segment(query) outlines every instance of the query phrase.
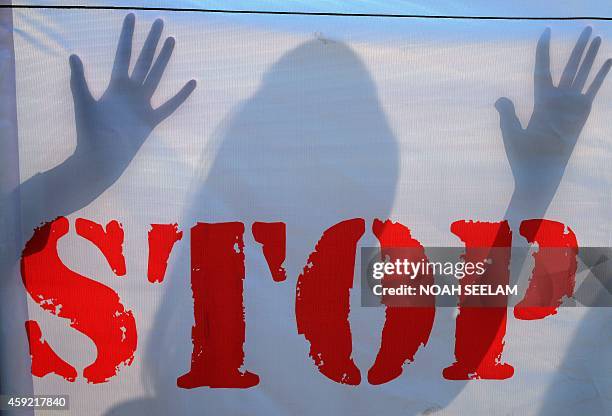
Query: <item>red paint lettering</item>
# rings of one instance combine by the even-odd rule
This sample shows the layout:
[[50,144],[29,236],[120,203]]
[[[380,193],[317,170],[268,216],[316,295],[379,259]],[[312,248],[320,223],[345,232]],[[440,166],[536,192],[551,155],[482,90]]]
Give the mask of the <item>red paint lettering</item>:
[[[134,318],[131,311],[125,310],[116,292],[102,284],[79,274],[66,267],[58,256],[57,247],[58,240],[69,232],[69,224],[66,218],[61,217],[36,229],[33,236],[24,249],[21,261],[21,269],[23,282],[31,298],[45,310],[52,314],[70,321],[70,326],[90,338],[97,347],[97,359],[83,370],[83,375],[90,383],[101,383],[116,375],[120,365],[131,365],[137,345],[137,332]],[[43,368],[46,373],[51,372],[67,375],[67,370],[63,362],[54,358],[55,354],[35,344],[41,342],[36,333],[38,326],[35,321],[30,321],[27,327],[30,331],[31,350],[37,370]]]
[[[507,316],[507,297],[505,302],[498,296],[467,296],[461,294],[459,304],[459,314],[456,321],[455,363],[443,371],[443,378],[454,380],[481,379],[505,379],[513,376],[514,370],[509,364],[501,363]],[[465,243],[466,253],[463,257],[465,262],[477,263],[489,258],[493,262],[487,265],[485,273],[477,278],[474,273],[461,279],[462,288],[480,281],[493,285],[507,285],[509,281],[510,248],[512,240],[512,234],[507,221],[495,223],[464,221],[456,221],[451,226],[451,232],[456,235]],[[494,306],[479,306],[490,301]]]
[[[408,302],[416,302],[416,305],[404,304],[390,304],[386,302],[386,318],[382,332],[381,345],[374,364],[368,372],[368,381],[372,384],[383,384],[400,376],[402,372],[402,366],[407,362],[412,362],[418,349],[427,343],[432,329],[435,315],[435,296],[406,296]],[[390,262],[396,261],[392,251],[385,248],[414,248],[404,257],[413,262],[427,261],[424,248],[417,240],[412,237],[409,229],[400,223],[394,223],[388,220],[384,223],[376,218],[373,224],[373,231],[380,243],[382,258],[389,257]],[[409,282],[394,277],[391,282],[398,283],[409,283],[415,285],[429,285],[434,283],[434,277],[430,274],[422,274]],[[383,283],[388,279],[384,276]]]
[[562,223],[543,219],[532,219],[521,222],[520,234],[526,238],[529,243],[537,243],[539,248],[533,255],[535,263],[531,279],[523,300],[514,307],[514,315],[517,319],[528,320],[542,319],[547,316],[556,314],[564,296],[571,297],[574,291],[577,266],[577,260],[578,246],[576,237],[573,231]]
[[164,279],[170,254],[176,242],[181,240],[183,235],[183,231],[178,231],[178,224],[151,224],[151,229],[148,233],[148,242],[149,250],[147,276],[150,283],[161,283]]
[[244,224],[236,222],[214,224],[199,223],[191,229],[191,262],[192,266],[191,281],[194,303],[195,324],[192,329],[193,352],[190,371],[177,379],[177,385],[182,388],[208,387],[219,388],[248,388],[259,384],[259,376],[250,372],[241,370],[244,360],[245,325],[243,295],[243,286],[245,275],[245,262],[243,237],[244,231]]
[[326,230],[310,255],[302,273],[298,278],[296,289],[296,319],[299,334],[303,334],[310,343],[310,356],[314,361],[320,372],[332,380],[342,384],[357,385],[361,382],[361,375],[352,358],[352,338],[348,319],[349,313],[349,294],[353,284],[357,243],[365,231],[365,220],[357,218],[341,222]]
[[262,244],[263,253],[274,281],[279,282],[286,280],[286,272],[283,266],[286,254],[286,225],[281,222],[266,223],[262,222],[255,222],[252,226],[252,232],[255,239],[258,243]]
[[93,243],[103,254],[114,273],[118,276],[126,276],[126,267],[125,260],[122,249],[124,238],[124,233],[120,223],[114,220],[108,223],[105,230],[102,225],[86,219],[78,218],[75,223],[76,233]]

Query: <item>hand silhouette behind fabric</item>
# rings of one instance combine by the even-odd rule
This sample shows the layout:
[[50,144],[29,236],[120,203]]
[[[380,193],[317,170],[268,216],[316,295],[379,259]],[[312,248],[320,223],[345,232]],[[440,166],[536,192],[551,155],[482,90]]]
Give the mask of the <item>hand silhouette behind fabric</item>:
[[[36,225],[62,215],[67,215],[84,207],[97,198],[120,177],[142,144],[156,126],[175,111],[188,97],[197,85],[192,79],[172,98],[155,110],[151,107],[150,100],[159,83],[173,51],[174,38],[167,38],[154,64],[153,61],[164,23],[158,19],[153,25],[131,75],[128,75],[135,19],[134,14],[128,14],[124,21],[109,86],[99,100],[94,99],[88,89],[81,60],[76,55],[70,56],[71,79],[77,134],[77,145],[74,154],[59,165],[45,172],[35,175],[18,186],[0,190],[0,208],[15,207],[9,215],[5,215],[0,224],[21,224],[24,242],[28,240]],[[0,244],[0,265],[4,312],[2,318],[6,319],[6,311],[10,311],[11,322],[20,323],[20,327],[12,326],[2,327],[3,333],[11,334],[9,343],[3,345],[6,355],[13,357],[8,386],[1,386],[8,391],[27,394],[32,392],[29,358],[21,353],[28,350],[22,323],[28,319],[25,295],[19,273],[13,273],[22,248],[22,239],[15,237],[14,241],[8,240],[10,227],[3,227],[2,231],[9,244]]]
[[[508,99],[502,98],[497,101],[496,106],[500,114],[500,123],[506,151],[515,181],[515,189],[505,217],[516,226],[520,220],[527,218],[542,218],[556,191],[578,138],[589,116],[593,101],[612,65],[612,60],[608,59],[597,73],[589,87],[583,92],[601,42],[599,36],[593,39],[581,64],[581,59],[591,34],[591,28],[587,27],[582,33],[571,55],[557,87],[553,86],[549,63],[550,29],[545,30],[538,43],[536,53],[534,111],[527,127],[523,129],[514,112],[514,107]],[[567,383],[565,372],[559,372],[559,376],[549,386],[547,396],[538,414],[544,415],[562,413],[567,410],[567,403],[558,401],[561,395],[571,393],[577,388],[583,389],[586,382],[596,391],[601,391],[602,380],[596,374],[605,374],[606,353],[593,338],[593,321],[598,319],[599,308],[594,308],[576,331],[576,336],[565,357],[561,367],[575,365],[577,356],[583,375],[576,384]],[[602,270],[597,264],[607,257],[606,249],[592,249],[579,252],[580,259],[605,286]],[[587,401],[583,400],[571,410],[576,414],[578,407],[586,407],[586,413],[604,413],[605,400],[596,395]],[[526,251],[519,251],[519,257],[514,251],[511,268],[514,274],[519,274],[526,257]],[[581,299],[584,295],[577,289],[573,298]],[[605,369],[598,373],[588,367]],[[590,336],[591,342],[583,341]],[[602,290],[601,299],[606,295]],[[588,293],[593,296],[592,288]]]
[[75,107],[75,115],[77,131],[77,146],[74,157],[87,161],[87,165],[96,170],[99,180],[108,186],[120,176],[145,140],[159,123],[172,114],[188,97],[196,86],[195,80],[191,80],[172,98],[156,109],[152,108],[150,101],[159,84],[173,51],[175,41],[172,37],[167,38],[155,63],[153,59],[163,28],[163,20],[155,20],[131,75],[128,74],[130,61],[135,18],[132,13],[125,17],[109,85],[100,99],[96,101],[89,91],[84,75],[83,66],[78,56],[73,55],[69,58],[72,73],[71,84]]
[[500,98],[496,103],[496,107],[499,112],[501,129],[505,148],[515,181],[515,193],[528,192],[535,192],[549,200],[540,210],[548,205],[558,186],[574,147],[590,113],[592,103],[612,64],[610,59],[605,62],[586,91],[582,93],[602,40],[598,37],[593,39],[580,66],[580,62],[592,31],[588,26],[583,31],[573,50],[557,86],[553,86],[549,55],[550,29],[546,29],[540,38],[537,46],[534,79],[534,109],[527,127],[523,128],[515,113],[513,102],[506,98]]
[[75,55],[70,56],[71,78],[71,88],[74,101],[77,142],[75,153],[61,164],[41,174],[36,175],[21,185],[19,189],[23,203],[23,220],[26,234],[41,222],[77,211],[92,202],[121,176],[139,149],[155,127],[174,112],[189,96],[195,88],[196,80],[191,80],[173,97],[156,109],[152,108],[150,101],[158,86],[172,54],[175,42],[172,37],[166,39],[157,59],[153,62],[158,43],[163,29],[163,21],[159,19],[154,22],[131,74],[129,73],[135,18],[133,14],[128,14],[124,20],[109,84],[102,96],[96,100],[91,94],[87,85],[81,60]]

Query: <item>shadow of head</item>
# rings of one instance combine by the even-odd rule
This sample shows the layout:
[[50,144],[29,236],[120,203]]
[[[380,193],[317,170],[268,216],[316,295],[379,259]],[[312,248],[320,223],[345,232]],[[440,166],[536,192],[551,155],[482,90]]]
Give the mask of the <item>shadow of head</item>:
[[245,220],[250,218],[283,220],[300,217],[305,222],[312,214],[329,225],[338,220],[357,216],[366,218],[387,215],[393,202],[398,174],[398,149],[379,101],[375,85],[365,65],[353,50],[341,42],[316,39],[304,43],[281,56],[263,76],[259,89],[230,116],[222,128],[216,158],[206,181],[209,197],[223,198],[223,207],[236,211],[236,217]]

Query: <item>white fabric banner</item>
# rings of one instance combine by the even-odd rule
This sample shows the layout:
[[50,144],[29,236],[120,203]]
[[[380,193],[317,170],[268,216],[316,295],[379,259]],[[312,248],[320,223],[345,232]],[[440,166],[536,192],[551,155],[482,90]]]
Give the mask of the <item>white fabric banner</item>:
[[[44,9],[13,9],[21,213],[24,242],[32,236],[33,227],[64,214],[71,230],[58,244],[59,257],[67,267],[114,290],[136,323],[137,345],[131,365],[124,365],[104,383],[88,383],[82,371],[97,358],[96,344],[28,294],[28,320],[35,320],[51,350],[78,371],[74,382],[54,373],[32,378],[34,394],[69,394],[71,415],[253,415],[381,415],[412,414],[537,415],[612,414],[612,309],[560,307],[556,314],[537,320],[518,320],[509,311],[501,361],[515,367],[513,376],[502,380],[448,380],[442,372],[455,361],[455,308],[437,308],[431,335],[399,377],[377,386],[368,382],[367,373],[379,351],[386,309],[360,307],[359,259],[350,298],[352,358],[362,374],[359,385],[340,384],[320,372],[310,355],[311,344],[296,328],[296,283],[324,230],[341,221],[363,217],[366,230],[357,247],[379,245],[371,229],[374,218],[403,223],[424,247],[464,245],[450,227],[457,220],[496,222],[508,219],[517,240],[521,219],[544,218],[565,224],[575,233],[580,247],[612,246],[612,173],[607,167],[612,155],[612,80],[608,79],[589,97],[589,87],[612,54],[612,27],[609,21],[422,19],[370,17],[235,14],[136,10],[129,73],[137,77],[137,60],[156,18],[164,19],[157,55],[168,36],[175,38],[174,49],[148,107],[144,91],[119,84],[113,91],[112,74],[126,10],[72,10]],[[197,223],[241,222],[245,224],[244,369],[260,376],[258,385],[248,388],[179,388],[176,379],[190,370],[193,348],[194,302],[191,284],[190,229]],[[575,140],[565,160],[553,166],[538,162],[535,171],[521,171],[521,161],[505,144],[539,128],[557,133],[561,140]],[[124,231],[125,276],[117,277],[98,248],[75,232],[75,219],[84,218],[104,225],[116,219]],[[286,223],[286,281],[275,282],[250,227],[254,221]],[[165,278],[160,284],[147,281],[150,224],[175,224],[183,234],[171,253]],[[574,83],[587,74],[583,89],[563,88],[561,77],[586,26],[592,27],[585,49],[602,38],[591,69],[576,67]],[[538,100],[536,45],[546,45],[550,29],[550,70],[557,101]],[[101,105],[88,107],[78,84],[80,63],[70,55],[78,54],[91,95]],[[533,206],[517,197],[519,183],[535,193]],[[165,114],[154,111],[180,91],[179,102]],[[522,127],[500,124],[500,117],[513,124],[511,105],[501,97],[511,100]],[[200,2],[173,2],[171,7],[201,7]],[[21,321],[11,334],[2,337],[25,337]],[[549,151],[546,144],[530,150],[528,157]],[[105,142],[86,143],[88,133]],[[57,178],[43,179],[51,171]]]

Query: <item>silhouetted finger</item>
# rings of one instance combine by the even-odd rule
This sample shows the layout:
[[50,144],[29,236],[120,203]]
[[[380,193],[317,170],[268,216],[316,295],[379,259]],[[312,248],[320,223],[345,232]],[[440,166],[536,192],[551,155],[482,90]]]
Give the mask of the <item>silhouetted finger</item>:
[[194,90],[197,84],[195,80],[191,80],[173,97],[165,103],[155,110],[155,117],[158,123],[162,121],[176,111],[177,108],[181,106]]
[[559,87],[570,87],[576,75],[577,70],[585,48],[587,44],[592,31],[592,27],[587,26],[582,32],[571,54],[567,64],[563,72],[559,83]]
[[502,131],[502,135],[504,139],[504,142],[516,132],[523,130],[521,124],[516,114],[514,104],[508,98],[502,97],[496,101],[495,106],[499,114],[500,120],[500,127]]
[[83,63],[77,55],[71,55],[69,60],[71,71],[71,78],[70,83],[76,112],[82,110],[87,106],[94,102],[94,100],[91,94],[84,75]]
[[171,37],[167,38],[157,59],[143,84],[145,90],[145,94],[151,97],[157,88],[172,54],[174,48],[175,42],[174,38]]
[[163,30],[163,22],[161,19],[157,19],[153,24],[144,44],[141,52],[132,72],[132,79],[139,83],[143,82],[151,66],[161,34]]
[[118,79],[128,76],[128,71],[131,55],[133,33],[134,31],[135,18],[134,14],[130,13],[125,17],[122,28],[118,44],[114,63],[112,72],[111,79]]
[[535,90],[537,91],[543,88],[552,86],[552,80],[550,68],[550,57],[549,53],[550,37],[550,28],[546,28],[539,40],[536,49],[536,59],[534,73]]
[[591,85],[587,91],[586,95],[592,102],[600,88],[612,65],[612,59],[608,59],[604,64],[595,77]]
[[593,39],[581,66],[572,85],[572,88],[580,92],[581,92],[585,84],[591,70],[599,48],[601,43],[601,37],[597,37]]

